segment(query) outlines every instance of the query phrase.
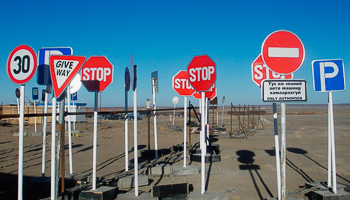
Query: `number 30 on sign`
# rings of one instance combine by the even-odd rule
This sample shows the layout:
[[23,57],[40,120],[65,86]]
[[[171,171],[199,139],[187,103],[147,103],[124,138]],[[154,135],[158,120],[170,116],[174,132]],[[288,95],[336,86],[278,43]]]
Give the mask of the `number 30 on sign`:
[[37,65],[37,60],[35,51],[30,47],[26,45],[21,45],[17,47],[16,47],[10,54],[8,58],[7,65],[7,72],[9,77],[14,83],[19,84],[23,84],[27,82],[32,78],[36,71]]

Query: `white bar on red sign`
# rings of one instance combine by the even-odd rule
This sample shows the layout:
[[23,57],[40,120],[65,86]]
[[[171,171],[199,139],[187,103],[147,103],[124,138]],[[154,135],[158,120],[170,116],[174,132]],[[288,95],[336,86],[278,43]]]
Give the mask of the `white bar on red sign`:
[[268,56],[271,57],[293,57],[298,58],[299,56],[299,48],[293,48],[277,47],[269,47],[268,50]]

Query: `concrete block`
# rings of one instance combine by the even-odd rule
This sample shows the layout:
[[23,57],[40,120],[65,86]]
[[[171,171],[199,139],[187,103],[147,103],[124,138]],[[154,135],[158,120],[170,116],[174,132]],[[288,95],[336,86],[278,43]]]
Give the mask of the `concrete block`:
[[[15,132],[14,131],[13,136],[19,136],[19,132]],[[28,132],[24,132],[24,136],[28,136],[30,134]]]
[[151,168],[151,174],[154,175],[169,175],[173,173],[173,169],[172,166],[171,166],[168,164],[161,164],[157,166]]
[[32,132],[31,131],[30,136],[43,136],[43,135],[42,131],[38,131],[40,132]]
[[198,191],[194,191],[196,192],[192,192],[187,196],[187,200],[229,200],[228,196],[227,195],[213,192],[206,191],[204,194],[202,194]]
[[95,190],[81,191],[81,193],[79,195],[79,200],[114,200],[117,195],[117,188],[115,187],[103,186],[99,188],[98,188]]
[[[135,184],[134,175],[130,175],[132,176],[128,176],[118,179],[118,181],[117,186],[121,189],[130,188],[135,187]],[[148,176],[144,175],[139,175],[138,178],[138,185],[141,186],[145,186],[149,184]]]
[[346,191],[339,189],[336,194],[333,194],[331,191],[327,190],[317,190],[310,192],[309,196],[308,194],[310,200],[350,200],[350,193]]
[[[265,200],[278,200],[278,198],[272,197],[268,197],[270,198],[265,198]],[[305,199],[295,198],[286,198],[286,200],[303,200]]]
[[173,166],[173,174],[176,175],[186,175],[199,174],[200,172],[199,167],[198,167],[194,165],[189,165],[185,167],[181,166]]
[[188,194],[189,192],[188,183],[178,183],[176,184],[160,185],[156,185],[152,187],[151,195],[154,197],[170,197],[179,195]]

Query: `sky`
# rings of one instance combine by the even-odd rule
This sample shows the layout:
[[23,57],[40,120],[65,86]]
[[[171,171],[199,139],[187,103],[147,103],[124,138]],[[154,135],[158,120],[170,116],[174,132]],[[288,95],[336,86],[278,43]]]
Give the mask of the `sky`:
[[[42,47],[72,47],[74,55],[79,55],[87,57],[105,55],[114,66],[113,82],[102,93],[102,106],[111,107],[123,107],[125,102],[124,81],[124,72],[126,67],[130,66],[130,52],[137,67],[138,86],[137,93],[137,105],[144,108],[147,99],[152,99],[151,72],[158,71],[159,93],[156,94],[157,106],[173,106],[172,99],[176,96],[180,97],[178,106],[183,107],[183,99],[172,88],[172,78],[179,70],[186,70],[193,57],[199,55],[208,55],[216,64],[216,82],[218,101],[221,106],[222,97],[225,96],[225,104],[267,105],[261,99],[261,90],[252,80],[251,64],[261,52],[262,43],[269,34],[278,30],[288,30],[297,35],[303,43],[305,50],[305,58],[303,64],[293,75],[294,79],[304,79],[307,83],[307,101],[300,104],[326,104],[328,100],[327,93],[315,92],[313,87],[312,68],[311,61],[322,59],[343,59],[345,68],[345,79],[349,80],[350,48],[350,1],[297,0],[293,1],[240,1],[213,0],[184,1],[180,0],[158,1],[149,0],[109,1],[73,0],[75,1],[3,1],[0,10],[1,27],[0,38],[0,70],[1,90],[0,101],[4,104],[14,104],[16,100],[15,91],[20,85],[13,83],[8,76],[6,71],[7,59],[14,48],[22,44],[30,45],[37,54]],[[78,102],[87,103],[90,108],[94,106],[94,93],[88,91],[82,86],[78,93]],[[333,103],[349,103],[350,97],[349,89],[333,93]],[[40,91],[46,87],[37,84],[37,75],[25,84],[25,95],[32,100],[32,87],[39,87]],[[133,92],[128,92],[129,106],[132,106]],[[192,103],[197,106],[199,101],[190,97]]]

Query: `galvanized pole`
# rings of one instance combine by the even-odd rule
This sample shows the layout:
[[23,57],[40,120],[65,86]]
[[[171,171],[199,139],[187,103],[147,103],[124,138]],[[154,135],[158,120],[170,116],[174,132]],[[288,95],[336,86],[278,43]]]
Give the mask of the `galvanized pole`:
[[273,103],[273,113],[274,123],[275,143],[275,147],[276,165],[277,177],[278,195],[278,199],[281,199],[281,176],[280,161],[280,157],[279,142],[278,129],[277,112],[277,108],[276,103]]
[[96,175],[97,151],[97,126],[98,104],[98,93],[100,92],[95,92],[94,112],[94,121],[93,138],[93,176],[92,183],[93,185],[92,190],[96,190],[96,179],[97,181]]

